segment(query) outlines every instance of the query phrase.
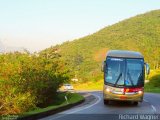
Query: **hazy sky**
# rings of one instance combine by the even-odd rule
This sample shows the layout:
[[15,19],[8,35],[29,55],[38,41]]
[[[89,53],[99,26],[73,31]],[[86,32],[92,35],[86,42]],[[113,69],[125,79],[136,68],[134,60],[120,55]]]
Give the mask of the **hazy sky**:
[[0,40],[6,45],[11,46],[24,47],[32,51],[42,50],[43,49],[51,46],[52,45],[58,44],[68,40],[73,40],[95,32],[104,27],[115,23],[121,20],[152,10],[156,9],[160,9],[160,0],[0,0]]

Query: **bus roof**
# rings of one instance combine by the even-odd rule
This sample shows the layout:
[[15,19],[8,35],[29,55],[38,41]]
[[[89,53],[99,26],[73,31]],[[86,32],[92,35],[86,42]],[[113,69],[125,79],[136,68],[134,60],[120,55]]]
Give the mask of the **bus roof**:
[[110,50],[109,52],[108,50],[107,57],[114,57],[127,58],[144,58],[142,54],[138,52],[133,51],[121,50]]

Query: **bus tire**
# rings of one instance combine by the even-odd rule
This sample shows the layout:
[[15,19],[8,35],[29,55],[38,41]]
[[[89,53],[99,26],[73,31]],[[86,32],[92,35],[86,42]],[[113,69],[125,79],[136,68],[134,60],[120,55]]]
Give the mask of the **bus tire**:
[[133,103],[136,107],[138,104],[137,100],[136,102],[133,102]]
[[104,105],[105,105],[109,104],[109,100],[104,100]]

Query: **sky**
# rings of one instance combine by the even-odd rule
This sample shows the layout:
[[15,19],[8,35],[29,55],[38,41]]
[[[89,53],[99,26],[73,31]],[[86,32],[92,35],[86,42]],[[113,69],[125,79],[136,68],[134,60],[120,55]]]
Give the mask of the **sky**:
[[51,46],[62,43],[69,40],[74,40],[93,33],[109,25],[111,25],[123,20],[134,16],[140,14],[156,9],[160,9],[160,0],[0,0],[0,39],[5,45],[10,46],[19,47],[23,47],[31,51],[37,51],[42,50]]

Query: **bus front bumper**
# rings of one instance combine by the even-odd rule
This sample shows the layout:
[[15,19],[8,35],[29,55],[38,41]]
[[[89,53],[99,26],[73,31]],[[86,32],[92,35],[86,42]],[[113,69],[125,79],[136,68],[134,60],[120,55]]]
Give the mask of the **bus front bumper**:
[[104,100],[112,100],[125,101],[129,101],[142,102],[143,100],[143,93],[139,94],[140,93],[132,93],[118,94],[110,92],[105,91],[102,93],[104,93],[103,97],[104,95]]

